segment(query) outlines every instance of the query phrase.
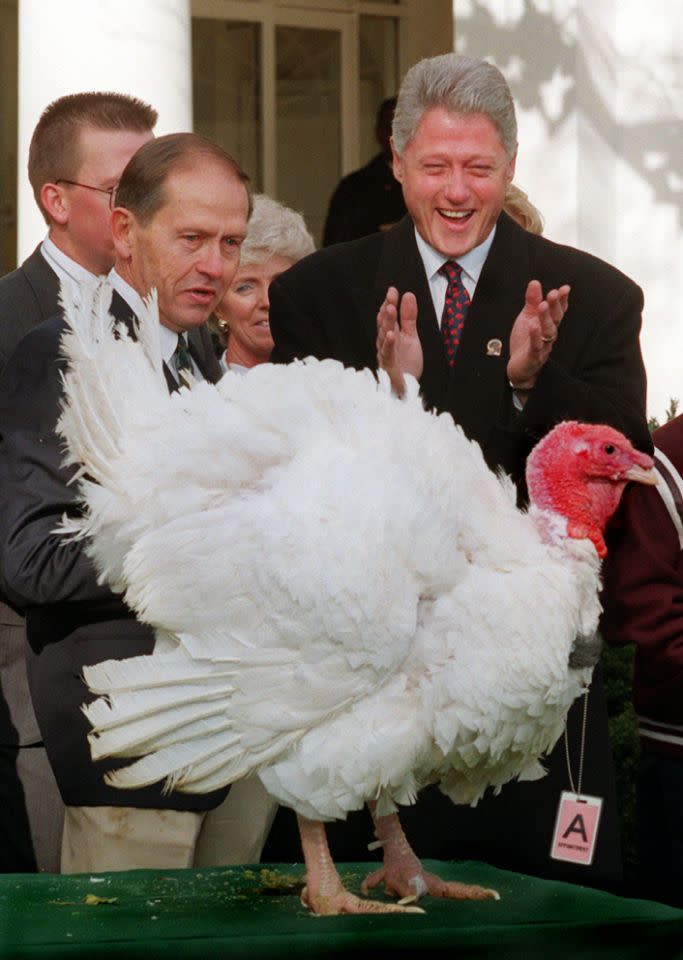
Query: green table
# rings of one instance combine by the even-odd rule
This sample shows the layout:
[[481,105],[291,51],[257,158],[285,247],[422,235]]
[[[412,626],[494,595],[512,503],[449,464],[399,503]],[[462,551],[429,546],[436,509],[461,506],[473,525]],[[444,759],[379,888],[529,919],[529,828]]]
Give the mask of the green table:
[[[175,960],[186,958],[278,957],[287,954],[293,958],[349,956],[447,956],[455,958],[571,958],[598,957],[662,960],[683,956],[683,911],[644,900],[630,900],[576,885],[540,880],[475,863],[438,863],[427,860],[426,867],[449,879],[458,879],[497,888],[501,901],[461,902],[423,899],[426,915],[376,915],[344,917],[313,917],[300,905],[298,893],[303,873],[300,865],[271,865],[179,871],[132,871],[91,875],[0,875],[0,954],[1,958],[115,957]],[[339,869],[347,885],[356,891],[369,866],[365,864],[342,864]]]

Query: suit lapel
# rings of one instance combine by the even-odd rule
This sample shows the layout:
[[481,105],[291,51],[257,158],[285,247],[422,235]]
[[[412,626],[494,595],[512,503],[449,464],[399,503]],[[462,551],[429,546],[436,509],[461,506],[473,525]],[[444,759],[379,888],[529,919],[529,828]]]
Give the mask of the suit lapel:
[[191,355],[205,379],[212,383],[216,383],[221,377],[223,372],[219,362],[214,353],[209,333],[205,325],[201,327],[193,329],[188,332],[188,347]]
[[[220,379],[222,372],[219,362],[214,356],[210,346],[210,338],[204,326],[191,330],[188,334],[188,347],[193,358],[203,376],[210,382],[215,383]],[[132,338],[136,337],[135,325],[136,317],[133,310],[115,289],[112,296],[111,312],[116,320],[125,323]],[[165,379],[170,393],[179,390],[179,384],[165,362],[162,366]]]
[[131,337],[136,340],[136,314],[130,306],[115,288],[112,294],[110,312],[114,319],[125,324]]
[[418,334],[422,345],[424,357],[424,368],[420,383],[426,407],[443,410],[448,382],[448,368],[430,290],[416,242],[413,223],[409,217],[405,217],[398,225],[387,233],[378,265],[375,284],[375,298],[379,306],[383,300],[388,286],[393,285],[398,289],[400,294],[410,291],[416,295],[418,314]]
[[[112,315],[116,320],[125,324],[131,337],[137,340],[137,334],[136,330],[137,318],[135,313],[132,308],[115,288],[113,291],[110,311]],[[165,362],[162,361],[162,368],[168,389],[170,393],[175,392],[178,388],[178,384]]]
[[466,321],[462,339],[450,377],[447,406],[469,437],[485,446],[492,429],[504,420],[511,404],[511,396],[506,373],[509,356],[509,338],[514,321],[524,303],[524,295],[530,272],[526,233],[504,214],[500,215],[494,239],[480,276]]
[[37,247],[31,255],[26,259],[21,268],[38,304],[42,319],[45,320],[56,312],[58,303],[60,283],[57,275],[47,262],[40,252],[40,247]]
[[[221,377],[223,372],[218,361],[213,352],[209,335],[205,327],[189,330],[187,336],[188,348],[193,360],[205,380],[211,383],[216,383]],[[170,392],[176,392],[180,386],[176,378],[167,364],[163,362],[163,371]]]
[[500,428],[507,431],[512,413],[512,402],[506,372],[509,355],[509,336],[515,319],[523,305],[526,286],[531,275],[527,233],[505,214],[501,214],[492,246],[481,273],[465,325],[462,340],[453,369],[448,367],[428,282],[417,246],[412,222],[408,216],[383,235],[372,287],[354,288],[352,292],[362,321],[362,343],[353,358],[353,365],[375,367],[376,312],[385,297],[387,286],[395,286],[401,295],[410,290],[416,295],[418,309],[418,331],[424,354],[424,370],[420,383],[423,400],[427,409],[448,410],[471,438],[476,440],[486,449],[491,435]]

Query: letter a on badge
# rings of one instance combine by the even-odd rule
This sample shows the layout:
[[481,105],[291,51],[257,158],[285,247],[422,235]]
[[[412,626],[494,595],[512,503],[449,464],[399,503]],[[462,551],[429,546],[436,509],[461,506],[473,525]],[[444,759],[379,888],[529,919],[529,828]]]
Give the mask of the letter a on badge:
[[550,853],[551,858],[588,866],[592,863],[602,802],[602,798],[580,795],[566,791],[561,794]]

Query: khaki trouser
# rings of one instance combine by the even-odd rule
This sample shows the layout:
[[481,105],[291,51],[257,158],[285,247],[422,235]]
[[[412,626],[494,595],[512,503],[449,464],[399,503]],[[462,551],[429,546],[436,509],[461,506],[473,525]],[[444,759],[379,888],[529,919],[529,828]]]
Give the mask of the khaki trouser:
[[60,869],[60,843],[63,832],[63,825],[65,808],[53,773],[43,746],[37,747],[20,747],[17,753],[17,773],[23,787],[38,871],[43,872],[58,873]]
[[209,813],[103,806],[67,807],[62,841],[61,873],[95,872],[145,868],[166,869],[251,863],[257,863],[277,808],[257,778],[249,778],[234,784],[224,803]]
[[278,804],[266,791],[259,778],[254,776],[238,781],[232,785],[229,794],[223,803],[205,816],[196,847],[194,863],[195,867],[246,864],[254,864],[260,861],[261,853],[277,810]]

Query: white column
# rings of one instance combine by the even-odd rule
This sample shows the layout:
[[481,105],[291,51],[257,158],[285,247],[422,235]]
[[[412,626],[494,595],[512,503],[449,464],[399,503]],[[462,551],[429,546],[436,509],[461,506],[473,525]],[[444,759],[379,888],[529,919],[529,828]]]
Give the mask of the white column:
[[191,29],[190,0],[58,0],[19,0],[18,241],[19,263],[28,255],[45,233],[45,225],[35,203],[27,177],[28,146],[35,125],[43,109],[55,99],[66,94],[87,91],[114,91],[136,96],[154,106],[160,114],[156,134],[192,130]]

